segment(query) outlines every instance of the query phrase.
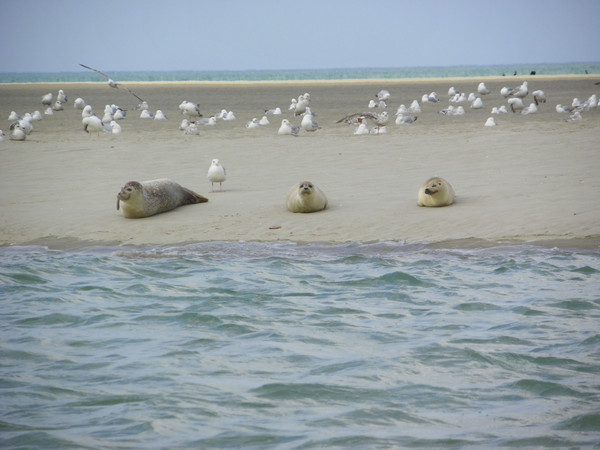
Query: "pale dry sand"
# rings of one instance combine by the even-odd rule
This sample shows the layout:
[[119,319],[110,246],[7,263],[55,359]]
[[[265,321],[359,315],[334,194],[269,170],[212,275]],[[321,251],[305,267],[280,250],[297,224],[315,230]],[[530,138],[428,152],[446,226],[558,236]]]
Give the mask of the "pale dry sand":
[[[380,80],[337,82],[230,83],[126,83],[135,93],[148,100],[151,110],[162,109],[170,119],[165,122],[142,120],[134,109],[138,101],[125,91],[112,89],[103,83],[0,85],[0,129],[8,130],[11,109],[21,114],[43,109],[40,101],[43,94],[64,89],[70,98],[64,110],[35,123],[35,130],[25,142],[1,141],[0,246],[38,244],[62,249],[86,245],[163,245],[211,241],[267,241],[282,240],[326,243],[387,241],[426,242],[444,246],[459,242],[461,246],[530,241],[598,249],[600,241],[600,146],[600,110],[584,113],[582,121],[570,123],[554,110],[557,103],[570,104],[574,96],[583,100],[600,91],[593,77],[547,77],[538,76],[471,79]],[[209,198],[210,202],[143,219],[124,219],[116,209],[116,194],[126,181],[167,177]],[[422,112],[413,126],[396,126],[392,118],[384,136],[353,136],[352,127],[334,122],[349,113],[368,110],[367,104],[381,88],[393,94],[387,108],[390,113],[435,90],[443,101],[437,104],[421,104]],[[505,114],[496,117],[498,127],[483,127],[493,106],[505,104],[500,88],[519,84],[528,78],[530,90],[545,89],[549,101],[534,115]],[[116,104],[129,110],[120,135],[89,136],[82,129],[80,112],[72,107],[75,97],[83,97],[101,117],[105,104]],[[285,195],[293,183],[310,179],[324,190],[330,202],[327,210],[311,214],[293,214],[285,210]],[[182,117],[177,107],[183,99],[200,103],[205,117],[224,109],[233,110],[238,120],[201,128],[199,136],[184,136],[178,127]],[[321,129],[314,133],[302,132],[297,138],[276,135],[283,117],[299,125],[301,120],[286,112],[291,99],[305,92],[311,93],[311,105]],[[430,176],[443,176],[455,187],[457,203],[445,208],[423,208],[416,205],[418,187]],[[438,113],[447,105],[449,86],[468,93],[474,91],[481,80],[493,91],[483,98],[483,110],[471,110],[465,102],[466,115],[451,118]],[[206,174],[212,158],[219,158],[228,170],[223,192],[211,193]],[[272,124],[256,130],[246,130],[245,122],[278,105],[285,115],[269,117]]]

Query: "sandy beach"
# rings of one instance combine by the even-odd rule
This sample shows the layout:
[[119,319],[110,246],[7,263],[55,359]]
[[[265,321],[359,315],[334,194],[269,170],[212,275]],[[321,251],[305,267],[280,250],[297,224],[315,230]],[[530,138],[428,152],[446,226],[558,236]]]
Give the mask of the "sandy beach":
[[[170,120],[156,121],[139,118],[138,101],[123,89],[111,89],[104,83],[0,84],[0,128],[8,134],[0,144],[1,165],[0,246],[43,245],[58,249],[92,245],[164,245],[214,241],[285,241],[326,243],[392,241],[471,245],[485,243],[542,242],[552,245],[600,248],[600,202],[594,194],[600,190],[600,110],[583,111],[582,120],[570,122],[555,110],[556,104],[570,105],[575,96],[583,101],[600,91],[594,76],[508,77],[477,79],[448,79],[241,83],[126,83],[129,88],[149,103],[151,112],[161,109]],[[187,206],[145,219],[125,219],[116,208],[116,194],[128,180],[140,181],[166,177],[209,198],[209,203]],[[335,122],[349,113],[368,111],[367,104],[381,88],[392,93],[387,108],[392,117],[399,105],[418,100],[422,110],[415,125],[395,125],[393,116],[384,135],[353,135],[353,126]],[[69,95],[65,109],[34,123],[35,130],[22,142],[8,140],[9,113],[44,112],[41,96],[62,89]],[[76,97],[83,97],[101,117],[105,104],[116,104],[129,111],[121,122],[122,134],[87,135],[81,123],[81,112],[72,107]],[[533,103],[532,90],[543,89],[549,100],[534,114],[497,114],[497,127],[483,127],[493,107],[507,104],[499,89],[517,86],[526,79],[530,85],[525,104]],[[294,183],[305,180],[313,181],[326,193],[330,205],[325,211],[311,214],[292,214],[285,209],[285,194]],[[291,100],[306,92],[311,93],[311,107],[321,128],[313,133],[301,131],[298,137],[277,135],[283,117],[298,125],[302,120],[287,111]],[[454,186],[458,201],[447,208],[423,208],[416,205],[418,187],[431,176],[442,176]],[[237,119],[201,127],[199,135],[184,135],[178,126],[183,117],[178,108],[183,99],[198,103],[205,118],[226,109],[233,111]],[[492,92],[483,97],[484,108],[475,111],[463,102],[464,116],[448,116],[438,113],[449,105],[447,91],[452,85],[460,92],[473,93],[482,80]],[[212,158],[218,158],[228,170],[223,192],[212,193],[206,175]],[[245,129],[246,122],[275,106],[283,109],[283,116],[269,116],[270,124],[255,130]],[[441,103],[423,104],[420,97],[433,91],[438,93]]]

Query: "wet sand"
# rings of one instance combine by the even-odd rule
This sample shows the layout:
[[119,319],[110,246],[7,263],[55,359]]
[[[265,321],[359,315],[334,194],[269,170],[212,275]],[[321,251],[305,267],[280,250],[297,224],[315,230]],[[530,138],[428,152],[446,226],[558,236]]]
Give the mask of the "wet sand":
[[[164,122],[140,119],[134,108],[140,102],[123,89],[111,89],[105,83],[0,84],[0,130],[9,131],[8,113],[42,111],[41,95],[63,89],[69,97],[65,109],[34,123],[35,131],[23,142],[9,141],[7,136],[0,144],[1,163],[0,245],[46,245],[57,249],[89,245],[164,245],[211,241],[267,241],[282,240],[325,243],[395,241],[467,246],[488,243],[541,242],[552,245],[598,248],[600,243],[599,168],[600,110],[584,111],[582,121],[566,122],[568,115],[555,112],[556,103],[570,104],[575,96],[583,101],[600,90],[592,76],[545,77],[544,76],[454,79],[382,80],[322,82],[184,83],[126,83],[131,90],[149,102],[152,113],[160,108],[170,119]],[[124,219],[116,208],[116,195],[126,181],[167,177],[209,198],[209,203],[182,207],[170,212],[143,219]],[[393,116],[384,135],[353,136],[353,126],[334,122],[351,112],[368,111],[367,104],[381,88],[391,92],[387,110],[393,115],[400,104],[408,105],[417,98],[423,111],[413,126],[395,125]],[[531,91],[542,88],[549,98],[534,115],[507,114],[495,116],[499,126],[483,127],[492,107],[507,104],[499,89],[518,85],[528,79],[530,93],[524,103],[532,103]],[[121,134],[87,135],[83,130],[80,111],[73,108],[75,97],[83,97],[101,117],[105,104],[116,104],[128,110]],[[328,196],[329,208],[314,214],[292,214],[285,209],[285,196],[292,184],[304,180],[315,182]],[[320,129],[315,133],[302,132],[296,137],[276,134],[283,117],[298,125],[301,119],[286,111],[292,98],[309,91]],[[183,99],[199,103],[205,118],[224,109],[233,110],[237,120],[200,128],[200,135],[185,135],[178,129],[182,116],[178,108]],[[454,186],[457,202],[445,208],[423,208],[416,205],[418,187],[430,176],[442,176]],[[464,93],[474,92],[482,80],[493,93],[483,97],[484,109],[474,110],[464,103],[465,115],[450,117],[438,113],[449,105],[447,91],[452,86]],[[223,192],[212,193],[206,174],[212,158],[219,158],[228,170]],[[269,116],[271,124],[254,131],[244,128],[247,121],[278,105],[283,111],[283,116]],[[423,105],[421,96],[436,91],[442,102]]]

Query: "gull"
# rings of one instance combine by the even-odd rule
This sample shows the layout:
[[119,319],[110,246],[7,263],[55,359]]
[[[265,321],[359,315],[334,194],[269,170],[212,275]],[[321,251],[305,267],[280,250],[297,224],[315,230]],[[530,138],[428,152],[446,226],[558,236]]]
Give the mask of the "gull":
[[9,114],[8,120],[11,121],[20,120],[22,117],[14,111],[11,111],[10,116]]
[[102,118],[102,121],[105,123],[109,123],[114,120],[114,116],[113,115],[112,110],[106,110],[105,108],[104,114]]
[[367,121],[362,118],[359,118],[358,126],[355,129],[353,133],[355,135],[365,135],[370,134],[370,132],[368,128]]
[[541,103],[545,103],[546,101],[546,95],[544,91],[540,90],[537,90],[532,93],[532,94],[534,98],[535,104],[538,105]]
[[311,110],[310,107],[307,107],[300,125],[303,130],[308,131],[316,131],[319,127],[317,123],[314,119],[314,114]]
[[490,93],[490,91],[486,86],[484,82],[480,82],[482,83],[479,83],[477,90],[480,95],[486,95]]
[[401,104],[398,108],[395,114],[396,116],[400,115],[404,115],[409,114],[410,111],[406,107],[404,104]]
[[210,167],[207,174],[207,179],[211,182],[212,192],[215,192],[214,187],[214,183],[219,183],[219,190],[222,191],[222,182],[226,181],[226,171],[224,166],[220,163],[219,159],[213,159]]
[[166,116],[162,111],[163,110],[157,110],[154,117],[154,120],[168,120]]
[[409,107],[409,112],[413,114],[417,114],[421,113],[421,109],[419,104],[417,100],[415,98]]
[[390,99],[391,98],[391,94],[386,90],[381,90],[374,96],[380,101],[386,101]]
[[481,99],[482,98],[476,97],[471,104],[471,108],[474,109],[479,109],[483,108],[483,103]]
[[577,121],[582,119],[582,117],[580,111],[575,111],[565,120],[568,122]]
[[0,130],[0,141],[3,141],[5,136],[5,134],[3,130]]
[[247,129],[256,129],[260,127],[259,121],[257,118],[253,118],[252,120],[247,122],[245,126],[246,126]]
[[64,110],[64,108],[63,104],[60,100],[56,100],[52,108],[56,111],[60,111]]
[[419,117],[415,116],[405,116],[399,115],[395,121],[396,125],[410,125],[414,123],[417,119]]
[[82,118],[88,117],[92,115],[94,115],[93,109],[91,105],[86,105],[83,109],[81,113]]
[[16,122],[14,123],[18,124],[21,129],[28,135],[34,130],[34,128],[31,122],[31,117],[26,114],[24,118],[22,118]]
[[521,98],[512,97],[514,98],[508,98],[508,102],[513,113],[514,113],[518,110],[522,111],[525,107],[525,106]]
[[216,116],[212,116],[209,118],[205,118],[195,122],[198,125],[213,126],[217,124],[217,121]]
[[63,90],[61,89],[58,91],[57,100],[63,103],[65,103],[68,101],[67,96]]
[[280,127],[278,130],[278,134],[281,135],[290,135],[297,136],[299,131],[299,130],[298,126],[294,125],[292,125],[288,119],[283,119]]
[[126,113],[123,109],[119,108],[117,108],[113,115],[113,119],[116,120],[121,120],[125,118],[126,117]]
[[494,118],[493,117],[489,117],[485,123],[484,126],[488,127],[492,126],[496,126],[497,124]]
[[53,109],[50,107],[48,107],[44,112],[45,115],[53,115],[54,113]]
[[26,138],[27,133],[26,132],[18,121],[14,123],[9,126],[9,139],[11,140],[24,141]]
[[53,95],[52,93],[48,93],[43,96],[41,101],[42,105],[49,106],[52,104],[53,99]]
[[309,105],[310,101],[310,94],[306,93],[299,96],[294,109],[294,115],[297,116],[302,114],[306,111],[306,107]]
[[92,116],[82,118],[82,124],[84,125],[84,129],[87,133],[91,134],[93,132],[97,132],[98,134],[102,132],[107,132],[112,131],[111,127],[103,123],[101,119],[94,115],[90,115]]
[[199,130],[197,125],[193,122],[192,121],[184,130],[184,135],[199,135]]
[[527,96],[528,92],[528,82],[524,81],[520,86],[513,88],[502,87],[501,94],[505,97],[510,97],[523,98]]
[[282,111],[280,107],[275,107],[277,108],[265,110],[265,114],[268,115],[281,115],[282,113]]
[[223,118],[223,120],[229,121],[237,119],[236,118],[233,112],[234,111],[229,111],[226,116],[226,117]]
[[384,111],[380,113],[371,112],[357,113],[350,114],[339,120],[335,123],[347,122],[345,123],[354,123],[353,119],[360,117],[367,118],[374,120],[378,128],[379,127],[384,127],[389,121],[389,115],[387,111]]
[[557,104],[556,107],[556,112],[561,113],[566,113],[571,112],[571,107],[565,105]]
[[189,120],[184,118],[180,124],[179,129],[183,131],[184,130],[185,130],[190,124]]
[[435,103],[439,102],[439,99],[436,93],[434,92],[433,92],[429,94],[424,94],[422,97],[422,103]]
[[122,130],[120,125],[114,120],[113,119],[110,123],[110,126],[112,130],[112,134],[120,134]]
[[199,105],[191,102],[187,101],[184,100],[179,106],[179,108],[185,116],[186,115],[190,117],[190,118],[197,117],[202,117],[202,115],[200,111]]
[[259,125],[263,126],[271,124],[270,123],[268,119],[265,114],[260,120],[259,123]]
[[537,113],[538,110],[536,105],[535,103],[531,103],[529,106],[524,108],[521,112],[522,115],[532,114]]
[[140,114],[140,118],[143,119],[153,119],[154,117],[152,113],[148,110],[142,110]]
[[38,109],[31,114],[31,120],[36,121],[41,121],[43,118],[41,113]]
[[448,107],[443,109],[439,111],[440,114],[445,115],[453,115],[454,113],[455,108],[453,105],[449,105]]
[[101,75],[107,79],[108,83],[109,86],[113,88],[118,88],[122,87],[135,97],[140,101],[143,102],[144,100],[130,90],[130,89],[123,85],[112,80],[109,76],[102,72],[98,70],[88,66],[81,64],[79,65],[89,70],[91,70]]
[[84,99],[80,97],[78,97],[74,102],[74,108],[77,109],[82,110],[86,105],[86,103]]

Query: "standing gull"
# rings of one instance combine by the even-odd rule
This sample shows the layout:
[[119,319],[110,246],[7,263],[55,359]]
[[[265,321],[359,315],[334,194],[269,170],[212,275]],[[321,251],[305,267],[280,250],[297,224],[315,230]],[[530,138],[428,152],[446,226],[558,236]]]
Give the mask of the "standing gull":
[[207,175],[208,180],[211,182],[212,192],[215,192],[214,187],[214,183],[218,182],[220,187],[219,191],[222,191],[222,184],[226,179],[226,172],[225,168],[218,159],[213,159]]
[[144,100],[130,90],[130,89],[123,85],[116,82],[109,77],[109,76],[102,72],[98,70],[82,64],[79,65],[89,70],[96,72],[106,78],[108,82],[108,85],[113,88],[117,88],[122,87],[135,97],[140,101],[143,102]]

